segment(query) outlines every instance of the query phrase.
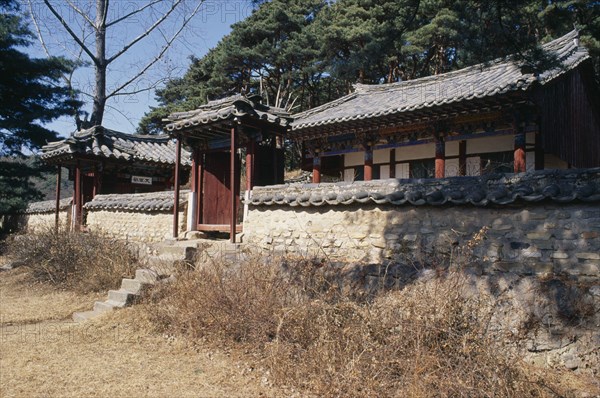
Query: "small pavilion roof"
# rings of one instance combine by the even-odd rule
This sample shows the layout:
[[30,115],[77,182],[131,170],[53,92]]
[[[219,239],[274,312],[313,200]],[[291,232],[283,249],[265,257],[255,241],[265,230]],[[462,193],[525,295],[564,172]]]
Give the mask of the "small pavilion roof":
[[292,137],[302,135],[305,130],[313,130],[347,122],[365,120],[407,113],[443,105],[493,97],[506,93],[527,91],[535,84],[543,84],[574,68],[589,57],[587,50],[578,44],[578,32],[574,30],[544,45],[544,49],[555,55],[562,64],[537,75],[529,71],[511,57],[504,58],[443,74],[395,83],[372,85],[356,84],[354,92],[324,105],[296,114],[291,125]]
[[248,121],[252,121],[269,125],[276,129],[286,128],[292,120],[290,114],[284,109],[265,105],[260,102],[260,95],[243,95],[239,94],[218,100],[211,101],[193,111],[173,113],[164,121],[168,122],[165,129],[170,132],[175,132],[181,130],[192,132],[195,137],[207,139],[228,137],[227,124],[232,122],[236,118]]
[[[175,165],[176,145],[172,138],[167,135],[144,135],[128,134],[108,129],[101,126],[96,126],[91,128],[76,132],[70,137],[64,140],[50,143],[42,147],[41,159],[47,162],[56,162],[72,159],[78,155],[82,157],[101,159],[110,159],[127,162],[139,162],[165,166]],[[183,165],[191,165],[190,153],[182,148],[181,159]]]

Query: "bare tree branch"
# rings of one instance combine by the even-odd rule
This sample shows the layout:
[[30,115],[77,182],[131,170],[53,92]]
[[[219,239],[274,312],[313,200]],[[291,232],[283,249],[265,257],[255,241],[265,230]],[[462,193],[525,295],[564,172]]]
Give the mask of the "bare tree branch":
[[77,13],[83,17],[84,19],[92,28],[97,29],[97,28],[92,20],[81,10],[70,0],[66,0],[66,1],[71,8],[72,9]]
[[67,31],[69,34],[84,51],[93,61],[93,62],[97,64],[98,60],[85,44],[73,31],[69,26],[65,20],[60,15],[49,2],[48,0],[43,0],[45,4],[52,13],[59,21]]
[[108,104],[107,103],[106,107],[111,109],[118,113],[131,125],[134,130],[137,127],[131,122],[130,118],[131,119],[130,115],[127,115],[123,112],[117,108]]
[[[102,26],[105,28],[106,28],[106,22],[108,14],[109,2],[109,0],[102,0],[106,2],[105,3],[104,12],[101,21]],[[99,26],[98,28],[100,28]]]
[[142,75],[151,67],[162,58],[162,57],[171,45],[185,28],[190,21],[197,13],[202,5],[203,1],[199,1],[198,4],[191,14],[190,14],[185,18],[178,31],[174,33],[170,39],[166,40],[165,44],[157,56],[151,61],[134,76],[126,82],[108,94],[106,98],[109,98],[113,96],[118,95],[118,92],[123,89],[137,79]]
[[132,16],[145,10],[145,9],[163,1],[164,0],[156,0],[149,3],[144,6],[133,11],[117,19],[107,23],[105,25],[107,28],[112,26],[127,19]]
[[[149,91],[155,88],[161,83],[168,80],[169,79],[159,79],[154,83],[149,86],[139,89],[133,91],[121,92],[123,91],[118,92],[114,92],[109,95],[111,96],[118,96],[135,95],[144,92]],[[108,95],[107,98],[111,98]]]
[[[106,60],[106,66],[112,62],[124,53],[130,48],[145,37],[147,36],[167,18],[176,8],[180,4],[182,0],[177,0],[165,14],[160,18],[149,28],[144,32],[126,45],[119,51],[111,57]],[[204,2],[200,1],[197,8]],[[43,0],[46,2],[49,0]]]

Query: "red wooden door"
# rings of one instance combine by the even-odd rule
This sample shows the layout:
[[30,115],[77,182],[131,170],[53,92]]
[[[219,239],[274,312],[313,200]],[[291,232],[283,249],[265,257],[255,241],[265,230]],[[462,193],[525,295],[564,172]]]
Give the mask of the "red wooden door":
[[[213,152],[205,154],[204,173],[203,180],[204,184],[203,189],[203,210],[201,208],[203,224],[216,225],[230,225],[231,203],[231,197],[230,182],[231,178],[230,165],[230,152]],[[236,161],[237,163],[235,180],[237,209],[241,208],[239,207],[240,168],[239,159],[236,155]]]

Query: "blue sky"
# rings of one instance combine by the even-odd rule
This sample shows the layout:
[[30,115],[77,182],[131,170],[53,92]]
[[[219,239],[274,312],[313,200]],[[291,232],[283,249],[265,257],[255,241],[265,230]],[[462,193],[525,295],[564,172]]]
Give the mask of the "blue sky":
[[[252,11],[252,3],[248,0],[205,0],[201,8],[184,33],[172,46],[165,56],[132,88],[139,88],[158,83],[158,88],[163,84],[165,79],[182,76],[189,65],[191,56],[200,57],[217,44],[222,37],[230,32],[230,25],[247,17]],[[117,87],[150,60],[159,52],[162,45],[161,35],[175,31],[178,21],[185,17],[185,11],[174,17],[161,33],[157,32],[137,44],[114,63],[107,77],[107,88]],[[157,104],[154,98],[154,89],[133,95],[115,97],[108,104],[103,123],[108,128],[133,133],[139,121],[149,109]],[[70,47],[68,34],[44,6],[41,0],[32,0],[33,11],[38,17],[40,30],[51,53],[73,58],[76,47]],[[153,19],[118,24],[107,39],[107,54],[113,53],[142,31],[145,23]],[[93,68],[84,66],[78,69],[73,78],[74,86],[83,91],[91,92],[94,79]],[[129,12],[143,4],[141,0],[112,0],[111,5],[114,19]],[[67,136],[76,129],[72,118],[62,118],[48,125],[63,136]],[[66,7],[60,11],[71,25],[80,28],[84,25],[77,15],[72,15]],[[44,56],[44,51],[38,40],[28,51],[33,56],[40,57]],[[189,11],[197,5],[197,0],[187,0],[184,10]],[[28,0],[21,0],[23,12],[29,10]],[[87,102],[85,109],[90,112],[89,96],[84,95],[81,99]],[[81,0],[80,5],[84,7],[94,5],[90,0]]]

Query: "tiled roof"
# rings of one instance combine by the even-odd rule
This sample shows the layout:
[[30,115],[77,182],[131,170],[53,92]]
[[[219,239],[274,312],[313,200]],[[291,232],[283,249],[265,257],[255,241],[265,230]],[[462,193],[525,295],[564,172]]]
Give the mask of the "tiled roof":
[[442,179],[389,179],[368,181],[318,184],[289,184],[254,188],[249,204],[256,206],[266,205],[283,206],[316,206],[366,204],[415,205],[471,205],[480,206],[505,205],[521,201],[532,202],[547,200],[562,203],[577,201],[592,202],[600,202],[600,168],[593,169],[548,170],[512,175],[494,175],[478,177],[454,177]]
[[509,57],[447,73],[428,77],[388,84],[370,85],[356,84],[354,92],[339,99],[295,115],[291,125],[292,131],[356,120],[374,118],[447,104],[493,96],[513,91],[525,91],[535,83],[543,84],[574,68],[589,57],[586,49],[578,45],[578,32],[574,30],[562,37],[543,45],[544,49],[556,55],[563,66],[551,69],[537,76],[522,69],[520,64]]
[[235,95],[219,100],[211,101],[204,105],[193,111],[174,113],[164,120],[171,122],[165,127],[169,131],[180,130],[192,126],[203,125],[228,119],[235,117],[247,116],[285,127],[289,125],[291,119],[290,115],[286,110],[261,104],[259,95],[244,96],[242,95]]
[[[56,206],[56,201],[54,199],[50,200],[29,203],[27,208],[25,211],[26,214],[30,214],[45,213],[55,212]],[[68,197],[69,198],[64,198],[59,201],[59,210],[65,210],[70,206],[72,202],[72,198]]]
[[[125,161],[139,161],[165,165],[174,165],[176,146],[172,138],[166,135],[141,135],[127,134],[107,129],[100,126],[96,126],[89,129],[77,132],[65,140],[49,143],[42,148],[41,159],[48,160],[69,156],[76,154],[97,156],[101,158],[114,159]],[[189,152],[182,148],[181,161],[183,165],[191,165],[191,156]]]
[[[114,194],[96,195],[92,201],[86,203],[83,207],[87,210],[118,210],[127,211],[150,212],[168,212],[173,210],[174,200],[174,191],[160,191],[158,192],[131,194]],[[187,189],[180,191],[180,205],[187,203]]]

